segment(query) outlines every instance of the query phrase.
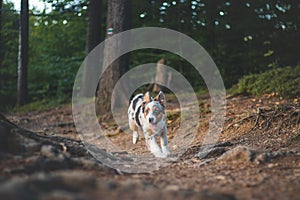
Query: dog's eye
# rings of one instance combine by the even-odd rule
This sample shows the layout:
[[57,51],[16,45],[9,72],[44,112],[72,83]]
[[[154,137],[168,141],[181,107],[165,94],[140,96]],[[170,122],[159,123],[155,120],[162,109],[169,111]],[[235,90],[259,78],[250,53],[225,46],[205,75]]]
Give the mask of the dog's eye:
[[147,115],[148,114],[150,109],[148,108],[145,109],[145,114]]
[[152,111],[156,114],[158,114],[162,111],[158,108],[156,108]]

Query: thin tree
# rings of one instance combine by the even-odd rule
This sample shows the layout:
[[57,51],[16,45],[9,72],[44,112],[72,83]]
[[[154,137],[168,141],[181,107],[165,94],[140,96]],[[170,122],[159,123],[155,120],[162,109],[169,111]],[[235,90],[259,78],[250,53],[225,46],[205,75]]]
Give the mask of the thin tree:
[[[3,48],[2,41],[2,33],[1,35],[2,31],[1,33],[2,27],[2,6],[3,0],[0,0],[0,70],[2,67],[2,46]],[[1,83],[0,85],[1,87]]]
[[165,61],[164,57],[157,62],[156,70],[156,74],[155,81],[157,83],[162,83],[160,84],[154,84],[153,89],[152,91],[158,93],[160,91],[166,91],[166,89],[168,82],[168,75],[166,69],[164,65],[166,64]]
[[18,72],[17,93],[17,105],[22,105],[26,103],[28,94],[28,50],[29,28],[29,13],[28,4],[29,4],[28,0],[21,0],[21,12],[20,16],[19,33],[19,44],[18,65]]
[[[113,90],[115,85],[119,79],[129,68],[129,56],[126,54],[116,59],[113,63],[109,64],[107,68],[104,72],[100,81],[97,94],[97,112],[101,114],[109,114],[105,116],[110,116],[111,102],[111,98]],[[106,39],[112,36],[115,34],[129,29],[130,25],[130,18],[131,0],[108,0],[107,23],[107,28]],[[112,56],[116,55],[118,48],[116,44],[109,44],[105,46],[104,55],[104,66],[107,65],[106,60]]]
[[[86,51],[87,56],[101,41],[102,40],[101,35],[102,12],[102,0],[91,0],[89,1],[88,12],[88,26],[87,30]],[[89,93],[90,95],[92,91],[89,91],[91,87],[88,85],[88,81],[90,77],[88,77],[88,74],[93,73],[90,71],[96,71],[96,70],[92,68],[96,65],[91,65],[87,62],[86,65],[84,73],[83,89],[84,93],[83,95],[87,97]]]

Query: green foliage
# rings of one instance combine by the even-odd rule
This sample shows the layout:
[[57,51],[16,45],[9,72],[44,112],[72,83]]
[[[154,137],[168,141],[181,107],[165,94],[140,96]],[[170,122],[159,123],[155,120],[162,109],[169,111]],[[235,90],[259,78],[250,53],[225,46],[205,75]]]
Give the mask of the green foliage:
[[170,120],[175,120],[179,118],[181,114],[180,112],[167,112],[167,119]]
[[[300,63],[298,52],[300,18],[298,14],[300,10],[299,2],[294,0],[279,1],[265,0],[218,1],[214,0],[139,0],[132,3],[132,28],[151,26],[169,28],[179,31],[193,38],[207,50],[221,72],[226,87],[230,87],[246,74],[257,74],[271,69],[276,69],[265,73],[271,76],[278,76],[270,73],[275,73],[277,67],[288,66],[294,66]],[[29,58],[29,96],[31,101],[42,101],[46,99],[68,99],[71,95],[74,77],[85,55],[85,46],[87,22],[86,11],[89,0],[42,0],[52,4],[52,9],[50,13],[31,11],[30,15]],[[1,48],[3,53],[1,57],[2,65],[0,69],[0,107],[14,106],[16,96],[17,71],[18,59],[18,25],[19,13],[13,9],[13,4],[6,1],[3,3],[2,20],[2,41]],[[130,53],[130,68],[147,63],[155,63],[162,58],[166,58],[167,64],[184,75],[196,91],[202,90],[206,87],[201,77],[188,62],[176,55],[159,50],[146,49]],[[298,68],[291,68],[295,73],[283,75],[277,81],[273,80],[267,81],[257,75],[251,75],[241,79],[237,87],[238,92],[258,95],[264,93],[277,92],[282,96],[293,96],[297,94],[299,79],[294,76],[299,75]],[[101,39],[105,33],[106,15],[106,1],[104,0],[102,9],[103,17],[103,23],[98,25],[103,29]],[[267,76],[264,72],[261,77]],[[280,75],[282,69],[278,69]],[[294,78],[287,81],[290,77]]]
[[138,27],[145,26],[156,26],[174,29],[190,36],[202,45],[209,53],[219,68],[226,86],[229,87],[236,83],[240,77],[247,74],[254,73],[259,73],[279,66],[296,65],[299,63],[298,48],[300,19],[298,14],[300,10],[299,2],[292,0],[283,1],[261,0],[254,0],[250,1],[246,0],[236,1],[230,0],[226,1],[210,0],[166,0],[162,1],[152,0],[150,1],[142,0],[134,5],[135,20],[134,25]]
[[18,54],[18,17],[19,17],[17,13],[15,13],[14,8],[12,3],[4,3],[2,10],[2,30],[1,28],[2,43],[0,47],[2,50],[3,55],[0,55],[0,59],[2,59],[2,66],[0,66],[0,107],[10,107],[12,102],[15,102],[15,98],[17,89],[16,84],[17,70],[18,62],[17,58]]
[[[60,101],[71,98],[72,91],[75,75],[85,56],[85,44],[86,28],[87,24],[86,19],[86,9],[82,9],[81,12],[72,13],[72,12],[61,13],[57,11],[53,11],[49,13],[40,13],[33,11],[30,12],[29,43],[29,57],[28,80],[29,95],[30,101],[36,102],[54,98]],[[18,25],[19,13],[15,11],[12,4],[8,3],[4,3],[3,22],[1,33],[2,33],[4,46],[3,65],[0,69],[0,107],[6,109],[13,107],[16,101],[16,91],[18,59]]]
[[253,95],[258,96],[264,94],[269,94],[273,93],[277,94],[282,97],[287,98],[292,98],[300,96],[300,66],[295,67],[287,67],[270,70],[260,74],[256,74],[248,75],[239,80],[238,84],[232,87],[230,92],[234,94],[242,94]]
[[176,70],[186,78],[194,89],[196,92],[200,89],[206,88],[205,84],[202,78],[193,66],[188,62],[184,59],[177,55],[170,53],[166,51],[154,49],[144,49],[146,50],[133,51],[130,55],[131,60],[130,64],[130,68],[131,68],[147,63],[157,63],[160,59],[164,58],[166,63],[164,64]]
[[32,102],[28,104],[22,106],[16,107],[12,110],[15,112],[27,112],[43,110],[54,108],[66,103],[69,103],[65,100],[57,99],[42,99],[44,100],[36,101]]
[[71,96],[74,79],[77,71],[84,58],[85,54],[84,48],[86,31],[86,21],[84,17],[68,13],[63,14],[63,18],[58,12],[52,11],[51,13],[46,15],[32,16],[30,19],[30,51],[29,86],[29,94],[33,101],[41,100],[47,98],[55,97],[61,99],[71,98]]

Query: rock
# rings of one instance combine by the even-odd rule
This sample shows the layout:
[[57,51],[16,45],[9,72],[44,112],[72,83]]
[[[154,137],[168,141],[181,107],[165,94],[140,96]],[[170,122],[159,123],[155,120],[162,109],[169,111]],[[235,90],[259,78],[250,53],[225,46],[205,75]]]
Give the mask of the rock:
[[194,156],[201,159],[204,159],[214,157],[218,157],[224,153],[225,151],[225,147],[214,147],[216,148],[206,149],[205,149],[199,152]]
[[224,141],[226,142],[221,142],[214,145],[216,147],[227,147],[235,145],[233,143],[229,141]]
[[279,157],[291,155],[295,155],[296,153],[297,152],[289,151],[272,151],[256,150],[246,146],[238,146],[228,151],[221,156],[215,161],[220,162],[241,163],[249,163],[254,162],[252,163],[260,164],[270,162],[274,159]]
[[269,168],[273,168],[278,166],[278,164],[271,163],[266,166]]
[[58,150],[57,150],[51,145],[43,145],[41,148],[40,152],[42,156],[50,158],[55,158],[58,154],[59,153]]
[[169,185],[164,189],[167,191],[178,191],[180,189],[179,186],[175,185]]
[[42,173],[36,174],[28,178],[14,178],[0,185],[0,195],[1,199],[13,199],[17,200],[20,199],[24,200],[37,199],[88,199],[88,195],[83,193],[82,191],[94,189],[96,185],[96,179],[90,176],[77,172],[62,172],[58,173],[54,173],[48,174]]
[[255,160],[256,163],[258,164],[271,161],[271,159],[275,157],[275,154],[270,152],[261,152],[261,153],[256,155]]
[[213,161],[215,161],[215,158],[209,158],[211,159],[207,159],[201,162],[197,165],[194,167],[200,167],[208,164],[212,162]]
[[42,195],[42,200],[66,200],[81,199],[85,199],[82,196],[82,195],[75,194],[70,192],[64,191],[56,190],[51,193],[43,196]]
[[13,178],[0,183],[0,195],[1,199],[27,200],[36,199],[48,200],[63,199],[75,199],[79,200],[90,199],[109,199],[114,200],[121,199],[125,200],[138,199],[158,199],[171,200],[175,199],[208,200],[217,200],[221,199],[226,200],[234,200],[235,196],[206,191],[201,191],[181,190],[177,185],[170,185],[167,190],[163,190],[143,181],[119,183],[112,181],[106,181],[81,171],[63,171],[61,172],[41,173],[35,174],[29,177],[17,178]]
[[228,141],[224,142],[218,143],[214,145],[206,145],[202,146],[198,153],[194,156],[200,159],[215,158],[220,156],[224,153],[226,152],[226,147],[233,146],[233,144],[231,142]]
[[269,151],[265,151],[261,152],[258,152],[256,157],[254,161],[258,163],[258,164],[272,161],[274,159],[279,157],[291,155],[296,154],[296,152],[290,151],[273,151],[275,152]]
[[217,162],[222,162],[239,163],[251,162],[254,160],[256,152],[248,147],[244,146],[238,146],[228,151],[221,156],[217,159]]

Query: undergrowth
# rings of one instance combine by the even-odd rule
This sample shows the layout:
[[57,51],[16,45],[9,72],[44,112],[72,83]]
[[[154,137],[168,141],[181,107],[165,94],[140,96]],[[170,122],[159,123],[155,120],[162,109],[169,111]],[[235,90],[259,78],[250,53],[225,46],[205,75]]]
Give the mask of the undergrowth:
[[231,88],[229,92],[235,95],[243,94],[244,95],[250,95],[259,96],[265,94],[274,94],[281,97],[286,98],[295,98],[300,96],[300,66],[292,67],[288,66],[288,67],[273,69],[260,74],[253,74],[245,76],[239,80],[239,82]]
[[17,112],[21,113],[25,112],[36,111],[44,110],[54,108],[68,103],[67,100],[57,99],[52,99],[50,100],[43,100],[32,102],[28,104],[21,106],[15,107],[13,110],[13,112]]

